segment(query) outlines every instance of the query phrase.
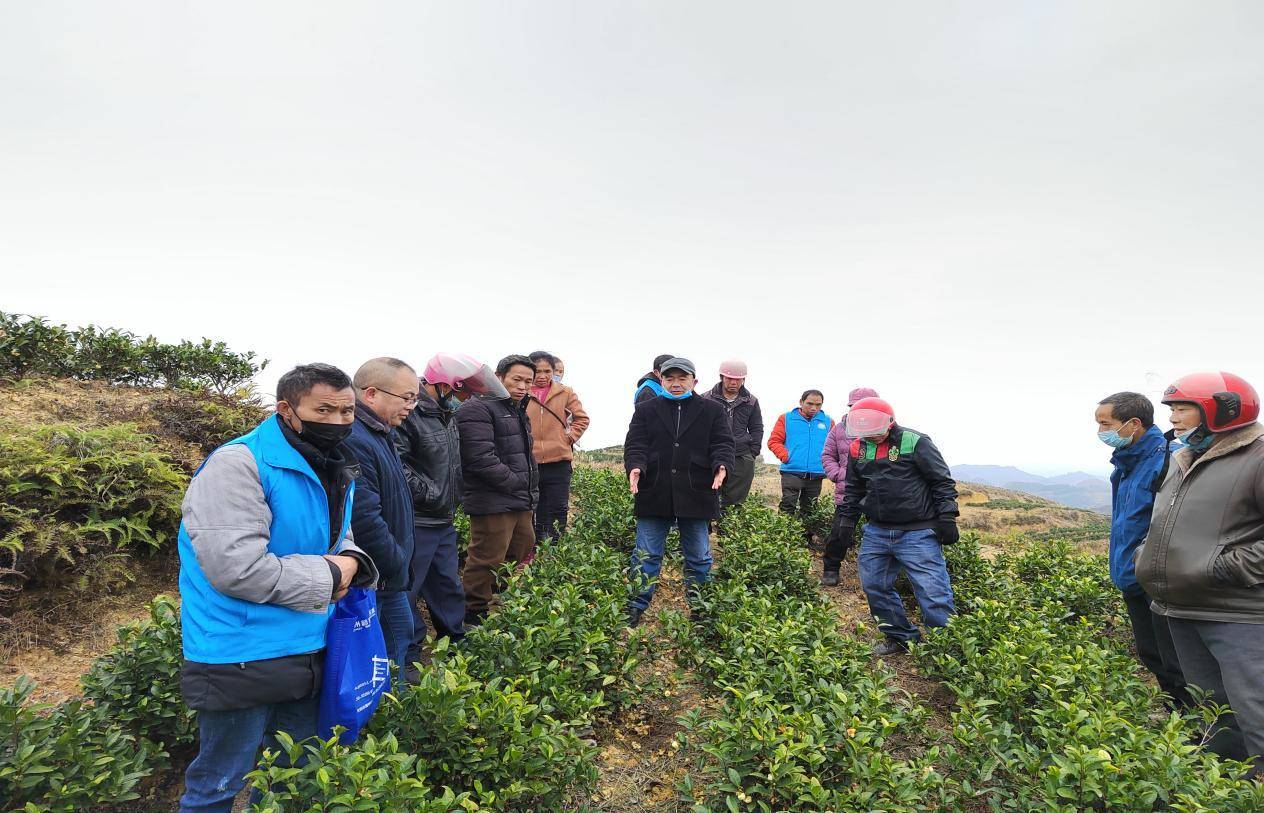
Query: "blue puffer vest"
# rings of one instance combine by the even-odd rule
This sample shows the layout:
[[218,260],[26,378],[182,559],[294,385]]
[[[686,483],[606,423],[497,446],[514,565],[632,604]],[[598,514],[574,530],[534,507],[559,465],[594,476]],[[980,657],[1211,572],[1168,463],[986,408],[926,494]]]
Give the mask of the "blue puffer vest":
[[[201,569],[191,541],[182,522],[179,533],[181,616],[185,657],[191,661],[213,664],[247,662],[310,652],[325,648],[327,620],[333,611],[332,604],[326,613],[301,612],[277,605],[254,603],[222,594],[213,587]],[[330,539],[328,497],[317,476],[301,454],[287,442],[276,420],[270,417],[251,432],[224,445],[244,444],[255,457],[262,489],[272,514],[268,551],[279,557],[294,554],[322,555],[328,553]],[[355,484],[348,489],[339,539],[345,538],[351,519]]]
[[810,420],[804,417],[799,409],[795,408],[785,414],[785,446],[789,453],[789,460],[780,466],[781,472],[797,474],[808,474],[824,476],[824,469],[821,459],[828,433],[832,424],[831,416],[823,412],[819,412]]

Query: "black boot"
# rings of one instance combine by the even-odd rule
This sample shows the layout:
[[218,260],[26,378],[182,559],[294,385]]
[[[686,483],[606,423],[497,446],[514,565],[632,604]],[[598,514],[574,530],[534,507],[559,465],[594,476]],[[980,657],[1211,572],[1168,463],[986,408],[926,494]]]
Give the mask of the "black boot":
[[644,610],[634,607],[628,607],[627,612],[627,628],[635,628],[640,624]]
[[822,573],[821,584],[822,586],[831,587],[838,586],[840,579],[838,570],[827,570]]

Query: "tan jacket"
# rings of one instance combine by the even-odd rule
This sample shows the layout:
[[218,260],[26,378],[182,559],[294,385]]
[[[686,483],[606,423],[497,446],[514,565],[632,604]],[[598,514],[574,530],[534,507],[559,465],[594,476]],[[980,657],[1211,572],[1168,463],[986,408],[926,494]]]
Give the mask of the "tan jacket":
[[569,386],[553,383],[544,405],[530,395],[527,410],[531,424],[536,462],[542,464],[574,460],[572,449],[589,426],[590,420],[575,392]]
[[1174,454],[1167,479],[1157,494],[1149,535],[1135,557],[1137,578],[1152,600],[1155,612],[1177,618],[1264,624],[1264,426],[1252,425],[1219,435],[1211,447],[1199,458],[1186,448]]

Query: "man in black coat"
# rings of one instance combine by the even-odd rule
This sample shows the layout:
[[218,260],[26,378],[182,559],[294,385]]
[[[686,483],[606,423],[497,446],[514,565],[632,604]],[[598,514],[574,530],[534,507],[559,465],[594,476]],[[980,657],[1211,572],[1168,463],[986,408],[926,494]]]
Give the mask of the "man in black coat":
[[530,423],[526,413],[527,395],[536,370],[528,356],[512,355],[500,360],[495,373],[508,392],[508,397],[474,397],[464,402],[456,413],[463,477],[463,508],[470,517],[470,540],[462,581],[466,599],[465,626],[480,625],[497,586],[494,572],[507,561],[521,562],[535,546],[534,513],[539,493],[538,470],[534,457]]
[[634,512],[637,519],[636,547],[632,556],[632,569],[650,582],[628,605],[628,625],[637,626],[654,593],[653,581],[660,572],[667,534],[674,523],[679,528],[686,579],[693,587],[709,580],[712,561],[709,543],[709,524],[721,514],[718,493],[734,463],[735,446],[725,409],[715,402],[693,394],[697,371],[690,360],[675,357],[662,365],[663,394],[636,406],[624,445],[624,461],[635,503]]
[[414,501],[414,553],[411,561],[412,585],[409,594],[414,621],[414,634],[407,655],[409,665],[418,660],[428,631],[418,601],[425,601],[436,636],[458,641],[464,634],[465,599],[461,581],[457,546],[458,536],[454,523],[456,508],[462,489],[460,446],[455,410],[472,394],[508,396],[489,368],[464,355],[440,353],[431,358],[418,385],[418,404],[395,432],[395,441]]
[[893,408],[883,399],[869,396],[853,404],[846,418],[845,434],[854,439],[849,450],[843,502],[836,513],[837,533],[832,533],[824,557],[824,584],[836,585],[845,540],[852,540],[862,512],[867,518],[858,555],[859,577],[872,613],[887,639],[874,650],[882,656],[900,653],[920,637],[919,629],[908,620],[902,599],[893,586],[902,569],[912,583],[925,626],[944,627],[954,610],[954,599],[941,545],[959,541],[957,493],[948,465],[929,437],[896,423]]

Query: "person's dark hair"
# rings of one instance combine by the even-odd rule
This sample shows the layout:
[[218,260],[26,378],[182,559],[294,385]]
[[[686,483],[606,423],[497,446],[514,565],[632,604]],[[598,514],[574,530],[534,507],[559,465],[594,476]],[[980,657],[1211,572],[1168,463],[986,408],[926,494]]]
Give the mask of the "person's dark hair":
[[824,395],[820,390],[814,389],[808,389],[801,394],[800,404],[810,396],[815,395],[819,397],[824,401]]
[[534,374],[535,365],[530,357],[522,354],[512,354],[501,359],[498,363],[496,369],[496,373],[497,377],[503,378],[513,366],[521,365],[531,369]]
[[1135,418],[1141,422],[1143,428],[1147,429],[1154,424],[1154,409],[1152,401],[1143,394],[1129,391],[1123,391],[1108,396],[1100,401],[1098,405],[1110,405],[1112,417],[1122,422]]
[[297,406],[302,397],[309,393],[317,384],[325,384],[337,390],[341,390],[352,387],[351,378],[340,369],[332,365],[323,363],[313,363],[298,366],[282,375],[277,384],[276,397],[278,401],[284,401],[293,406]]
[[656,372],[661,372],[662,365],[676,356],[673,354],[662,354],[655,357],[652,369]]
[[554,355],[545,351],[539,350],[530,354],[529,358],[533,365],[543,361],[547,361],[550,367],[556,367],[557,359]]

